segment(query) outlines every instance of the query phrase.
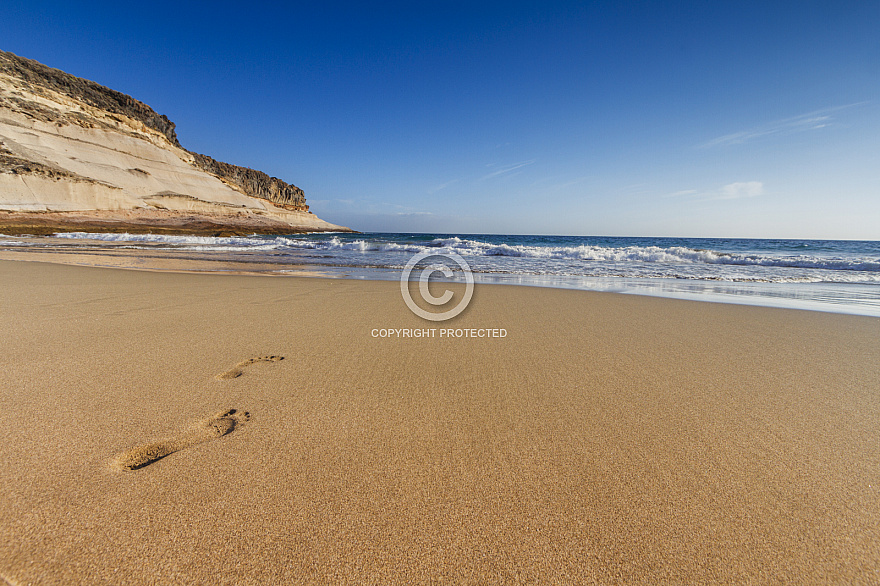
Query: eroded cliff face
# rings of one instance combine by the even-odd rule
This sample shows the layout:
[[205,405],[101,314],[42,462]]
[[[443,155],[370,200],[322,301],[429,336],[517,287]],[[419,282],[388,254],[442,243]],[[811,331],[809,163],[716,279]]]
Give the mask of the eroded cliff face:
[[12,214],[43,213],[95,213],[109,217],[124,210],[126,221],[139,216],[149,225],[165,214],[177,225],[185,226],[185,215],[193,215],[193,224],[235,224],[240,231],[273,232],[347,229],[321,221],[309,212],[302,189],[256,170],[229,164],[183,149],[176,136],[174,123],[130,96],[27,59],[0,51],[0,230]]
[[[120,114],[136,120],[164,135],[172,145],[180,147],[175,131],[175,124],[163,115],[159,115],[148,106],[127,95],[105,87],[93,82],[44,65],[36,61],[21,57],[8,52],[0,51],[0,73],[19,80],[22,85],[37,95],[52,99],[54,92],[85,103],[96,108],[112,114]],[[13,97],[6,98],[25,110],[31,109],[39,116],[52,116],[52,111]]]
[[294,185],[290,185],[279,179],[255,170],[218,161],[207,155],[192,153],[196,165],[203,170],[210,173],[239,188],[247,195],[268,200],[286,209],[305,211],[309,210],[303,191]]

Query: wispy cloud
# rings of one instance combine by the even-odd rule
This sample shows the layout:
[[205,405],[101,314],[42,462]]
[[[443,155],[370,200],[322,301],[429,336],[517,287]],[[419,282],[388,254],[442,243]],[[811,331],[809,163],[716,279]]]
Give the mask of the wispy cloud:
[[759,181],[751,181],[747,182],[736,182],[723,186],[720,190],[720,195],[714,199],[735,199],[755,197],[762,195],[764,191],[763,183]]
[[541,177],[532,182],[529,187],[539,189],[545,192],[553,192],[567,189],[574,186],[583,184],[595,177],[591,175],[587,175],[574,178],[569,178],[569,176],[551,176]]
[[432,194],[440,191],[460,181],[460,179],[453,179],[428,190],[428,193]]
[[552,186],[551,189],[556,190],[560,190],[568,188],[573,186],[582,184],[592,178],[591,176],[584,176],[574,179],[570,180],[566,182],[560,183]]
[[683,190],[668,194],[664,197],[675,198],[684,198],[694,200],[725,200],[757,197],[764,194],[764,186],[762,181],[748,181],[746,182],[736,182],[728,184],[714,190],[701,192],[693,189]]
[[511,165],[503,167],[492,172],[482,177],[481,180],[484,180],[505,175],[524,167],[532,164],[536,162],[536,159],[532,159],[530,160],[524,161]]
[[863,105],[869,102],[859,102],[847,105],[827,108],[796,116],[771,122],[754,128],[721,136],[702,144],[699,148],[709,148],[743,143],[758,138],[774,135],[785,135],[802,132],[821,129],[832,125],[834,118],[831,113],[845,109]]

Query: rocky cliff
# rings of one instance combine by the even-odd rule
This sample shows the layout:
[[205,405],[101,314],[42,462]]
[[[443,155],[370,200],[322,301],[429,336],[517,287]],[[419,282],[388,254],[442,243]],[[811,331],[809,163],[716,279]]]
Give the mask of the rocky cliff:
[[[87,104],[110,113],[128,116],[165,135],[171,144],[180,147],[175,131],[175,124],[163,115],[159,115],[148,106],[131,97],[88,80],[76,77],[60,70],[48,67],[38,62],[0,50],[0,73],[19,80],[37,95],[51,99],[53,94],[49,90]],[[19,99],[10,98],[26,109],[28,105]]]
[[195,164],[200,168],[219,177],[241,189],[245,194],[270,201],[287,209],[308,211],[303,190],[293,185],[290,185],[279,179],[255,170],[218,161],[207,155],[193,153]]
[[202,233],[285,232],[347,229],[324,222],[309,212],[302,189],[256,170],[218,161],[209,156],[190,152],[180,146],[173,122],[138,100],[98,84],[0,50],[0,231],[26,231],[28,226],[76,230],[96,219],[103,228],[187,232],[187,225]]

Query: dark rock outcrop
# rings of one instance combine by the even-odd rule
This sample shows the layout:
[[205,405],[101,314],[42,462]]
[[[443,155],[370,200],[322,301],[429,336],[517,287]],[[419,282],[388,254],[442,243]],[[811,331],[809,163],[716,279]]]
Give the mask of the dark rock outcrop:
[[206,155],[192,153],[194,157],[196,166],[239,188],[247,195],[264,199],[286,209],[308,211],[303,190],[293,185],[290,185],[279,179],[255,170],[218,161]]
[[72,173],[45,164],[30,160],[17,156],[11,151],[0,141],[0,173],[25,174],[32,174],[41,175],[55,179],[64,178],[71,180],[87,180]]

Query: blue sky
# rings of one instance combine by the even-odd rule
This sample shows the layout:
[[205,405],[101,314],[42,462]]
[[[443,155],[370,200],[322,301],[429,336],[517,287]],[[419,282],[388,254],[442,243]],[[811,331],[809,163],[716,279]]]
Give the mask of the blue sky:
[[0,5],[0,47],[130,94],[175,121],[183,146],[219,159],[256,168],[300,186],[319,217],[366,231],[880,239],[880,2],[522,2],[348,3],[153,4],[5,2]]

